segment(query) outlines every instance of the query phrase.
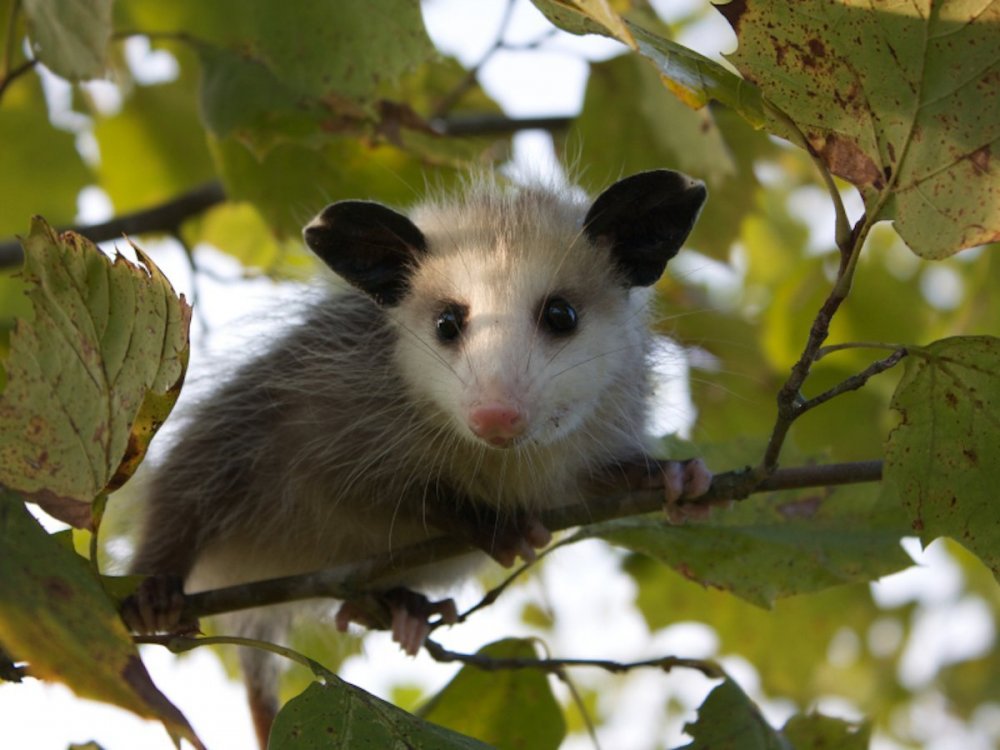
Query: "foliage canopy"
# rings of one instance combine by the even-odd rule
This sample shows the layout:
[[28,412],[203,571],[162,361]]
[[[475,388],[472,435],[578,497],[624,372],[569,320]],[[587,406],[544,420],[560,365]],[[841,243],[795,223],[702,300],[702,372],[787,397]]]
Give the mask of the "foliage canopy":
[[[1000,510],[992,497],[1000,479],[1000,262],[990,243],[1000,239],[1000,174],[991,156],[1000,135],[1000,5],[943,0],[908,3],[813,0],[790,4],[735,0],[664,21],[645,0],[531,0],[555,28],[621,41],[623,55],[593,64],[580,114],[548,123],[557,152],[578,163],[581,186],[594,192],[622,173],[669,165],[705,179],[713,198],[673,276],[659,285],[664,331],[686,346],[696,418],[692,443],[664,439],[670,455],[703,454],[744,501],[698,525],[672,526],[656,516],[634,514],[585,525],[559,545],[597,538],[621,548],[621,573],[635,584],[635,605],[652,633],[692,619],[715,630],[718,656],[739,655],[756,667],[762,686],[752,697],[713,661],[678,656],[610,669],[692,669],[715,681],[694,718],[669,705],[664,721],[684,715],[691,748],[864,748],[873,732],[912,747],[930,735],[893,717],[933,696],[945,696],[950,715],[972,726],[977,710],[1000,699],[996,648],[938,668],[933,682],[899,680],[924,604],[878,605],[867,583],[909,566],[899,540],[916,534],[925,545],[943,536],[963,579],[959,596],[981,601],[995,628],[1000,612]],[[511,153],[509,134],[520,127],[478,86],[475,73],[437,51],[412,0],[218,1],[0,0],[0,240],[29,230],[20,245],[0,242],[0,352],[5,360],[0,420],[0,679],[38,676],[162,722],[170,733],[200,746],[195,730],[150,680],[115,610],[134,582],[102,574],[97,553],[114,533],[101,523],[176,401],[187,364],[190,309],[144,252],[134,245],[137,262],[106,256],[82,235],[166,234],[183,245],[197,271],[199,244],[216,246],[254,273],[302,280],[313,268],[295,238],[303,222],[329,200],[364,197],[404,206],[426,185],[448,186],[470,166],[499,164]],[[580,678],[572,663],[540,658],[539,644],[556,638],[557,624],[539,601],[523,612],[537,640],[508,638],[461,656],[432,645],[435,658],[466,662],[450,683],[414,714],[370,695],[327,672],[340,658],[317,645],[303,661],[317,679],[288,703],[275,724],[272,747],[372,746],[554,748],[569,734],[611,721],[594,706],[613,678]],[[86,187],[98,186],[127,221],[63,234]],[[737,37],[735,52],[704,56],[681,43],[694,26],[720,13]],[[138,37],[174,63],[175,74],[150,82],[124,51]],[[89,564],[62,533],[47,534],[24,508],[34,502],[90,540]],[[833,694],[869,719],[851,723],[812,711]],[[756,705],[776,695],[795,703],[794,715],[778,729]],[[116,82],[121,106],[105,109],[84,82],[107,76]],[[41,69],[73,85],[61,111],[44,96]],[[791,482],[776,468],[820,463],[844,469]],[[882,460],[879,484],[853,484],[852,463]],[[548,672],[571,686],[569,699],[553,691]],[[844,640],[855,644],[852,658],[834,658]],[[172,649],[195,648],[197,640],[175,639]],[[716,267],[725,285],[700,271]]]

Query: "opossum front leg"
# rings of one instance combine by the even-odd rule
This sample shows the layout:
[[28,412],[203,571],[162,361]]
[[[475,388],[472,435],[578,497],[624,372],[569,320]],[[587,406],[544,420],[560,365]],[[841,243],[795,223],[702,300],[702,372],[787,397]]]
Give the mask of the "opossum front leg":
[[608,468],[598,482],[598,486],[607,489],[647,490],[664,489],[664,509],[672,523],[682,523],[687,520],[705,520],[715,505],[725,504],[729,501],[717,501],[710,503],[693,503],[685,502],[699,497],[709,491],[713,475],[700,458],[681,461],[664,460],[644,456],[620,462]]
[[335,616],[336,628],[344,633],[352,622],[371,628],[385,628],[391,630],[393,639],[409,656],[416,656],[432,630],[431,618],[437,614],[440,623],[455,624],[458,620],[458,612],[454,600],[450,599],[433,602],[421,594],[402,587],[398,587],[382,593],[372,594],[344,602]]
[[133,594],[126,598],[122,604],[120,614],[125,623],[133,632],[141,634],[165,633],[181,635],[199,632],[198,621],[183,620],[184,595],[183,580],[178,576],[156,574],[143,579]]

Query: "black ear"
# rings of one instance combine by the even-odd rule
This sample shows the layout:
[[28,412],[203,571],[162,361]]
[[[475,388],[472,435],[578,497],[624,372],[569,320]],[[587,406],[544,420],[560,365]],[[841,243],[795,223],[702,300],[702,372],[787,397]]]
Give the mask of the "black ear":
[[426,241],[421,231],[406,217],[378,203],[362,201],[343,201],[329,205],[305,227],[303,234],[307,244],[329,267],[348,281],[370,295],[380,304],[395,305],[406,291],[410,274],[418,258],[426,252]]
[[668,260],[676,254],[692,229],[707,196],[707,191],[703,183],[673,170],[657,170],[636,174],[615,183],[598,196],[586,215],[583,229],[591,242],[599,245],[608,244],[615,260],[631,286],[649,286],[656,282],[663,272]]

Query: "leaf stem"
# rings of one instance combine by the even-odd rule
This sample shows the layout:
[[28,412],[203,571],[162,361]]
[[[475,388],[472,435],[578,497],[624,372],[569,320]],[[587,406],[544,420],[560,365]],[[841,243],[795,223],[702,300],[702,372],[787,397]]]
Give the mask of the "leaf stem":
[[840,194],[833,176],[825,164],[812,147],[805,135],[798,126],[798,124],[765,96],[762,100],[766,111],[782,124],[793,138],[794,142],[807,153],[817,169],[827,189],[835,210],[835,240],[842,253],[849,246],[852,234],[851,225],[846,213]]
[[204,636],[158,635],[133,636],[133,641],[138,644],[152,644],[164,646],[173,653],[182,653],[202,646],[217,645],[232,645],[259,649],[289,659],[310,669],[316,677],[326,681],[339,681],[337,675],[318,662],[293,649],[265,641],[235,636]]

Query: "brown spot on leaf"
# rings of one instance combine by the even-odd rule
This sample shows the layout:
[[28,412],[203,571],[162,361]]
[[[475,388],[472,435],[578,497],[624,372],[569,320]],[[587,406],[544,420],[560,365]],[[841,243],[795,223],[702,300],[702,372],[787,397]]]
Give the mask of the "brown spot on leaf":
[[944,394],[945,401],[947,406],[952,409],[956,409],[958,405],[958,398],[953,392],[949,391]]
[[978,454],[974,449],[968,448],[963,449],[963,453],[972,465],[978,465]]
[[810,134],[810,141],[817,154],[821,157],[833,173],[860,187],[871,186],[878,190],[884,187],[883,173],[876,163],[853,142],[834,133],[824,135]]
[[991,154],[991,149],[988,143],[970,155],[969,160],[977,172],[982,173],[989,173]]
[[808,46],[812,55],[817,58],[821,58],[826,56],[826,49],[822,42],[818,39],[813,38],[808,41]]
[[918,532],[922,532],[924,529],[924,524],[922,519],[917,519],[912,522],[911,526],[914,531]]
[[43,586],[46,593],[50,598],[66,601],[73,598],[74,591],[71,585],[63,579],[54,577],[49,577],[43,582]]

